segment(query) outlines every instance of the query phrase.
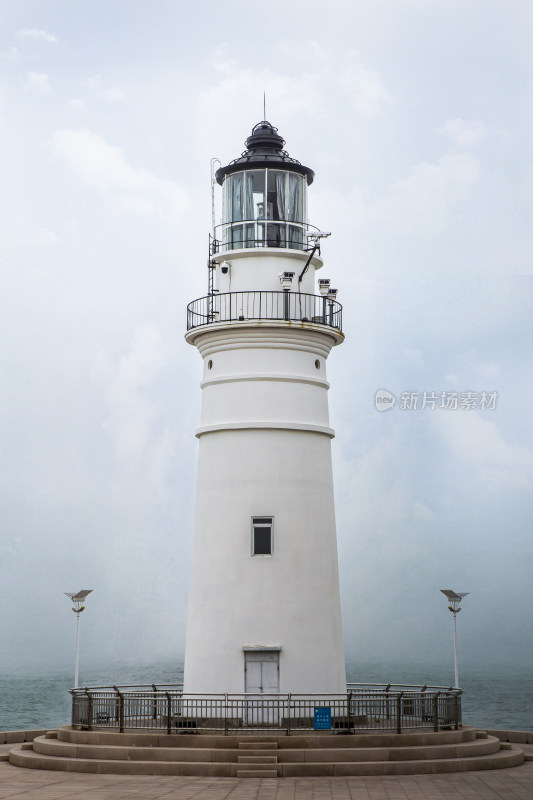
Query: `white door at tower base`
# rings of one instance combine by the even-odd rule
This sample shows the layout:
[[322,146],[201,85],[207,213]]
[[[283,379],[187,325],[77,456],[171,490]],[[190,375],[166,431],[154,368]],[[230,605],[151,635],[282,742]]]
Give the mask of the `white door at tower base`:
[[245,651],[245,692],[249,695],[253,693],[254,697],[247,697],[246,703],[247,711],[246,720],[248,724],[263,725],[277,724],[279,720],[278,697],[268,698],[268,695],[279,695],[279,651],[265,651]]

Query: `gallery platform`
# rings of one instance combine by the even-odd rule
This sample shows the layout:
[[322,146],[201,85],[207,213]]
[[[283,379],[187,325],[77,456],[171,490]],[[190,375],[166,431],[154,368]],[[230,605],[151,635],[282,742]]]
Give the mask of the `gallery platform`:
[[197,733],[174,734],[75,730],[72,726],[65,726],[36,737],[33,741],[14,745],[9,752],[9,764],[32,769],[102,774],[252,778],[380,776],[437,774],[513,768],[524,763],[525,757],[521,747],[470,727],[438,732],[423,730],[406,733],[375,733],[354,735],[313,733],[293,736],[225,736]]

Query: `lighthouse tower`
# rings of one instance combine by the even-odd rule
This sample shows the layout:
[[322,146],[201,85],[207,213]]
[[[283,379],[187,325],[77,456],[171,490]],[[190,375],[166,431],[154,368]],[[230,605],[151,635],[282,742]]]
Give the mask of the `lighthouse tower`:
[[323,234],[307,223],[307,190],[315,173],[288,155],[277,129],[264,120],[254,127],[241,157],[216,171],[216,181],[222,188],[222,223],[216,227],[210,255],[209,295],[189,303],[187,341],[197,347],[203,361],[201,422],[197,432],[199,451],[195,528],[185,656],[184,691],[188,693],[338,693],[346,691],[338,570],[331,450],[332,431],[328,411],[326,361],[333,346],[343,342],[341,308],[327,279],[316,280],[315,272],[323,267],[319,246]]

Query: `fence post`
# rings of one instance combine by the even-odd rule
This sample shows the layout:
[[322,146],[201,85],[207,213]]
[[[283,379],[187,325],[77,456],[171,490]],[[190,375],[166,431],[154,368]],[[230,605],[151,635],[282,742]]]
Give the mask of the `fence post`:
[[93,698],[88,689],[86,687],[86,693],[88,698],[87,719],[87,728],[90,732],[92,730],[93,704]]
[[289,693],[288,696],[287,717],[287,735],[290,736],[291,732],[291,693]]
[[352,728],[351,707],[352,693],[350,690],[347,695],[347,702],[348,706],[347,710],[348,718],[348,733],[352,733]]
[[397,696],[396,708],[397,722],[397,733],[400,734],[401,732],[401,716],[402,700],[403,692],[400,692]]
[[386,719],[389,720],[390,718],[390,695],[388,694],[390,691],[391,685],[390,683],[386,686],[385,691],[386,694],[387,692],[386,703]]
[[228,695],[226,692],[225,697],[225,713],[224,730],[226,737],[228,734]]
[[122,734],[124,731],[124,696],[119,690],[117,686],[113,687],[118,697],[119,719],[119,729]]
[[152,717],[155,721],[157,718],[157,688],[155,684],[152,684],[152,688],[154,693],[153,706],[153,717]]
[[433,707],[434,727],[434,731],[437,732],[439,731],[438,705],[438,698],[441,692],[437,692],[434,696],[433,701]]
[[166,692],[167,704],[167,734],[171,734],[172,730],[172,700],[170,692]]

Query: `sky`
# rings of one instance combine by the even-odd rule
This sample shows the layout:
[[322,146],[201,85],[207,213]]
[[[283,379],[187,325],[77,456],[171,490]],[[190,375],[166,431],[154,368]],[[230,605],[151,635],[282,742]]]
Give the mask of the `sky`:
[[[341,588],[346,650],[349,660],[447,665],[453,675],[452,621],[440,588],[469,592],[458,620],[460,661],[471,666],[530,664],[533,656],[533,525],[532,215],[533,7],[527,0],[368,0],[299,3],[273,0],[264,8],[237,1],[185,3],[167,0],[3,0],[0,4],[0,202],[1,434],[0,670],[26,671],[73,667],[75,619],[64,593],[93,588],[81,621],[81,682],[84,667],[182,660],[192,537],[202,359],[184,340],[186,304],[207,292],[207,250],[211,219],[210,158],[227,163],[240,154],[254,124],[265,115],[279,130],[291,155],[316,171],[309,193],[310,223],[333,234],[323,244],[324,269],[343,304],[346,340],[328,359]],[[395,407],[377,410],[376,391],[394,394]]]

